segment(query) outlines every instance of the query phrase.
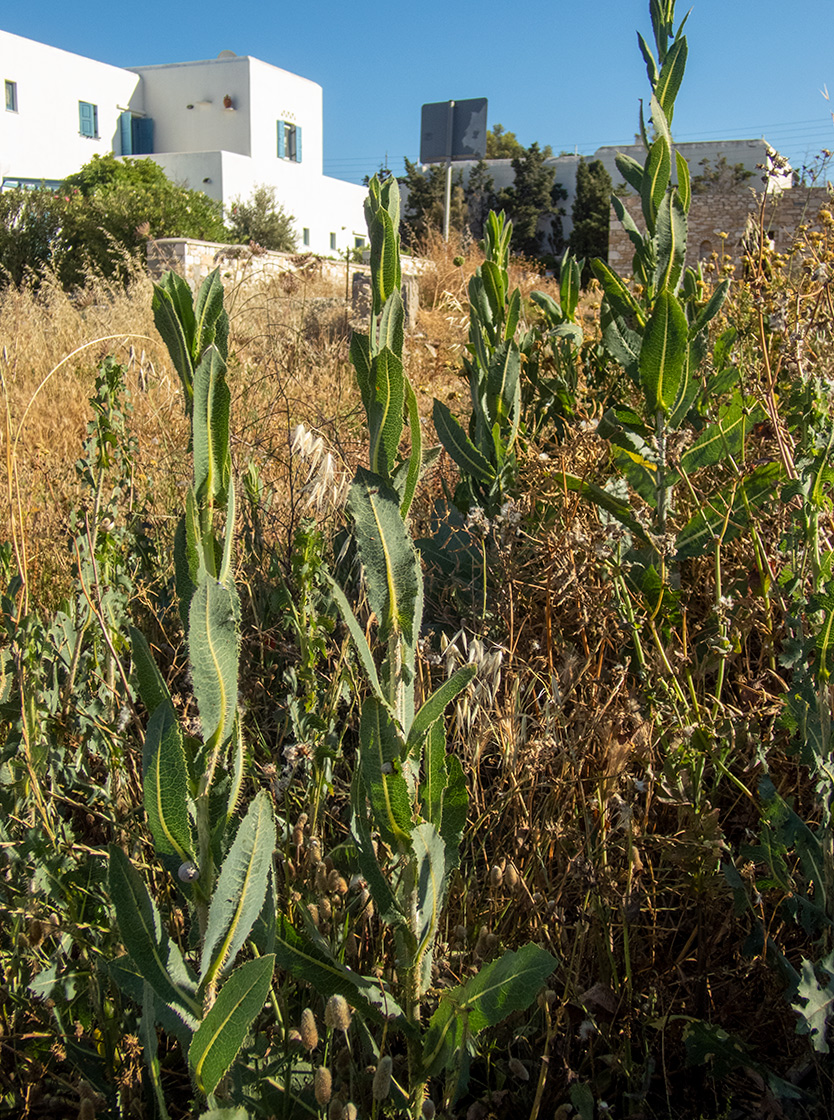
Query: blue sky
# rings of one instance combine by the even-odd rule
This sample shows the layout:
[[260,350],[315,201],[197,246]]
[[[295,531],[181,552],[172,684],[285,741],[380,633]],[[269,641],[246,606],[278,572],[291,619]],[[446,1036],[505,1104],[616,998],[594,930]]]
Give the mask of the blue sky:
[[[499,121],[526,145],[535,140],[561,150],[590,154],[600,145],[629,143],[637,127],[638,100],[647,94],[647,78],[634,33],[639,28],[650,41],[648,0],[527,1],[524,5],[493,0],[362,5],[324,0],[313,3],[203,0],[202,4],[153,0],[128,8],[108,0],[86,0],[83,12],[62,0],[40,0],[36,5],[6,5],[0,28],[119,66],[214,58],[223,48],[254,56],[320,83],[324,91],[324,172],[358,182],[385,161],[399,174],[405,157],[417,159],[421,104],[427,102],[487,96],[490,126]],[[834,100],[834,3],[830,0],[693,0],[687,31],[690,53],[673,129],[678,140],[766,138],[798,167],[825,147],[834,148],[833,102],[827,103],[820,92],[827,84]],[[688,9],[678,0],[679,16]]]

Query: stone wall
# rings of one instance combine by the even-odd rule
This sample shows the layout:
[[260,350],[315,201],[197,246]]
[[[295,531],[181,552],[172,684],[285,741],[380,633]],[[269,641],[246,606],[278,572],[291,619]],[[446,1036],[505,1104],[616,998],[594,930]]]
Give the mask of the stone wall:
[[[713,189],[693,195],[689,214],[686,264],[694,267],[701,261],[708,262],[716,255],[727,254],[736,266],[740,266],[744,251],[745,240],[758,225],[762,196],[745,187],[734,190]],[[767,195],[765,202],[765,229],[777,253],[789,251],[798,227],[803,224],[813,229],[821,229],[820,210],[831,210],[833,203],[829,188],[809,188],[798,187]],[[611,208],[609,228],[609,265],[620,275],[630,275],[634,249]],[[641,231],[645,231],[640,201],[634,194],[620,196],[626,208]]]

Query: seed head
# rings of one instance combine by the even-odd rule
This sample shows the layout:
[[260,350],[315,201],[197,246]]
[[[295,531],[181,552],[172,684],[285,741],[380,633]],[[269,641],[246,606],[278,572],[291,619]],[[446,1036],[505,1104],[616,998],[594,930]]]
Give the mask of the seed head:
[[429,1097],[422,1103],[422,1114],[425,1120],[433,1120],[435,1113],[435,1106],[433,1102]]
[[372,1094],[375,1101],[382,1101],[387,1098],[390,1090],[392,1071],[392,1058],[388,1055],[384,1055],[380,1060],[373,1078]]
[[334,994],[328,1000],[325,1010],[325,1024],[328,1029],[340,1030],[345,1032],[349,1029],[351,1021],[351,1011],[344,996],[340,994]]
[[302,1043],[308,1051],[312,1051],[318,1044],[318,1034],[314,1014],[310,1008],[305,1008],[302,1012],[299,1031]]
[[512,1075],[522,1081],[528,1081],[530,1076],[528,1070],[520,1060],[515,1057],[510,1057],[508,1064],[509,1071]]
[[328,1120],[343,1120],[344,1116],[344,1110],[342,1102],[338,1097],[334,1097],[330,1102],[328,1110]]
[[356,1106],[351,1102],[347,1102],[343,1111],[343,1120],[357,1120],[358,1116]]
[[84,1098],[80,1103],[78,1116],[78,1120],[96,1120],[96,1111],[93,1102],[90,1098]]
[[499,865],[494,865],[491,869],[489,879],[491,888],[495,890],[499,889],[502,885],[504,877],[503,871]]
[[513,862],[509,863],[504,872],[504,883],[507,888],[513,891],[519,882],[519,873]]
[[329,1068],[325,1066],[321,1066],[316,1069],[314,1077],[314,1092],[317,1103],[321,1106],[327,1105],[331,1099],[332,1091],[332,1077]]

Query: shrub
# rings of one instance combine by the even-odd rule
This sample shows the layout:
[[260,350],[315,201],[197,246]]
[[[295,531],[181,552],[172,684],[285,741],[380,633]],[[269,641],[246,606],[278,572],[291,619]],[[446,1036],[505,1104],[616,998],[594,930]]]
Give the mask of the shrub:
[[256,186],[249,200],[244,202],[239,197],[232,201],[228,223],[232,239],[239,242],[255,241],[265,249],[288,252],[294,252],[298,246],[294,227],[294,219],[276,199],[276,187],[263,184]]

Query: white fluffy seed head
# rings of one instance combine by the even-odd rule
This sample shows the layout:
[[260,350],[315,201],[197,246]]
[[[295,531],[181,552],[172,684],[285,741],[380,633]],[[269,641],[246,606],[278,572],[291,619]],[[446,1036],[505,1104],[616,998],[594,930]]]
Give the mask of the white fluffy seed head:
[[372,1091],[374,1101],[382,1101],[386,1099],[389,1093],[390,1089],[392,1073],[392,1059],[390,1055],[384,1055],[380,1060],[374,1075]]
[[351,1011],[344,996],[335,993],[327,1002],[325,1010],[325,1025],[330,1029],[345,1031],[349,1029],[351,1021]]
[[312,1051],[318,1044],[318,1033],[314,1015],[310,1008],[305,1008],[302,1012],[299,1031],[302,1043],[308,1051]]
[[321,1106],[327,1105],[331,1099],[332,1091],[332,1077],[329,1068],[325,1066],[321,1066],[316,1069],[314,1077],[314,1092],[317,1103]]

